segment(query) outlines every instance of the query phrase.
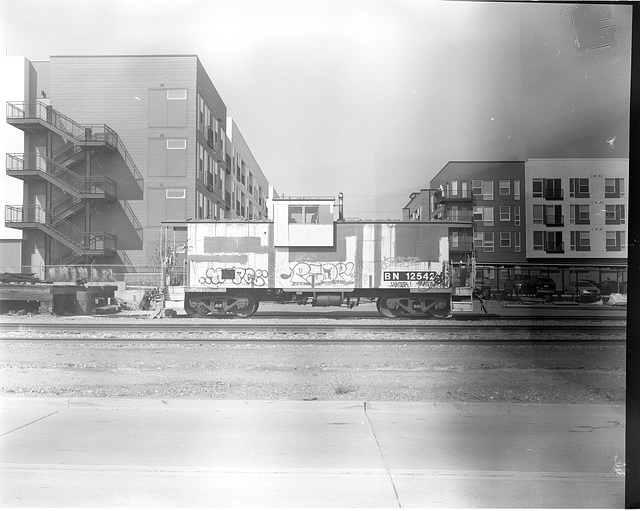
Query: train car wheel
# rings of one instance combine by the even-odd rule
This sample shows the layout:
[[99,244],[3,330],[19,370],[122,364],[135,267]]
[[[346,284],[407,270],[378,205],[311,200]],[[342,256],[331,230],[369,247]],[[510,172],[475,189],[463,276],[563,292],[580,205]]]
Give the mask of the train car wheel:
[[433,300],[433,305],[427,310],[427,314],[432,317],[437,318],[443,319],[447,318],[451,316],[451,311],[448,300],[444,298],[437,298]]
[[252,295],[247,294],[247,295],[236,296],[228,298],[231,300],[235,300],[227,310],[233,314],[240,317],[250,317],[257,311],[259,303]]
[[390,300],[397,300],[397,297],[390,295],[386,295],[378,298],[376,304],[378,312],[383,316],[391,318],[399,317],[403,313],[399,308],[395,307],[393,301],[390,305],[388,302]]

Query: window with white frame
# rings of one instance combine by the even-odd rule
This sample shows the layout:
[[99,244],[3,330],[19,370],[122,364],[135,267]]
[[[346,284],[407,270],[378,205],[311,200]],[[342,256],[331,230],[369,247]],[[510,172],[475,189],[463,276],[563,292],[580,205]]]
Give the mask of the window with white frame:
[[503,248],[510,248],[511,246],[511,232],[500,232],[500,247]]
[[197,208],[196,217],[198,219],[203,219],[204,217],[204,196],[201,192],[197,192],[198,210]]
[[590,231],[570,231],[570,249],[574,251],[590,251]]
[[492,232],[484,232],[483,249],[484,252],[494,252],[494,233]]
[[483,185],[481,180],[473,180],[472,183],[472,192],[474,196],[477,195],[482,195],[483,191]]
[[626,223],[625,208],[625,204],[609,204],[605,206],[605,225],[620,225]]
[[492,206],[488,207],[483,207],[483,225],[488,226],[493,226],[494,224],[494,208],[495,207]]
[[176,188],[167,188],[165,191],[165,198],[168,199],[185,199],[186,197],[186,189],[180,188],[174,189]]
[[624,250],[625,246],[625,233],[622,231],[606,231],[605,251],[620,251]]
[[473,218],[474,222],[482,222],[483,220],[483,207],[481,206],[474,206],[473,209]]
[[605,198],[619,198],[625,196],[624,185],[624,178],[605,178]]
[[534,198],[539,198],[543,197],[543,179],[541,178],[534,178],[532,182],[532,193]]
[[534,231],[533,234],[533,250],[536,251],[540,251],[544,250],[544,240],[543,231]]
[[520,226],[521,218],[521,213],[520,206],[514,206],[514,225],[516,226]]
[[516,200],[520,200],[520,180],[514,180],[514,199]]
[[533,211],[532,220],[533,224],[542,224],[543,222],[543,206],[541,205],[533,205]]
[[514,239],[514,248],[515,252],[521,252],[521,232],[517,231],[513,233]]
[[509,206],[500,206],[500,221],[503,222],[509,222],[511,219],[511,207]]
[[482,185],[483,189],[483,200],[492,200],[494,199],[493,190],[493,180],[489,181],[483,181]]
[[499,183],[499,192],[501,196],[507,196],[511,194],[510,185],[510,180],[500,180]]

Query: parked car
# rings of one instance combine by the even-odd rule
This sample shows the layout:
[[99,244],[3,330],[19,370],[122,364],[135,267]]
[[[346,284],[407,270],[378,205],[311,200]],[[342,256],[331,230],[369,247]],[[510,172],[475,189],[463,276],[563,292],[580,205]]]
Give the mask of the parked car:
[[551,277],[545,276],[533,276],[532,286],[536,296],[550,296],[556,294],[557,290],[555,281]]
[[601,291],[593,282],[586,280],[581,280],[577,281],[572,281],[565,290],[565,294],[574,295],[578,301],[588,302],[600,300],[601,296]]

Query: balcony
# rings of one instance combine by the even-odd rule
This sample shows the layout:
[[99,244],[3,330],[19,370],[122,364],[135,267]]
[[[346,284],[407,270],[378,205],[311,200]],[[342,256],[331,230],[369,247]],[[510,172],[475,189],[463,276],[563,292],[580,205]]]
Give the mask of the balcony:
[[436,201],[437,203],[450,202],[472,202],[473,198],[472,190],[454,189],[452,190],[439,190],[435,192]]
[[104,232],[87,232],[50,211],[36,205],[31,206],[5,206],[5,223],[6,227],[22,229],[37,229],[56,239],[68,247],[84,255],[103,256],[116,254],[116,235]]
[[549,200],[563,200],[564,196],[564,191],[563,189],[555,188],[547,188],[543,190],[543,195],[544,199]]
[[101,199],[114,200],[117,195],[117,183],[111,179],[101,176],[87,178],[80,176],[60,165],[51,159],[34,153],[30,154],[6,154],[6,174],[26,181],[38,179],[43,179],[51,183],[65,192],[82,199]]
[[67,141],[65,149],[68,153],[63,155],[55,154],[55,161],[59,166],[66,159],[78,157],[78,150],[72,149],[70,145],[115,151],[119,153],[132,173],[141,195],[144,189],[143,177],[119,136],[115,131],[105,124],[94,124],[84,125],[80,124],[41,101],[32,102],[6,102],[6,120],[8,124],[27,131],[42,128],[52,131]]
[[564,242],[549,242],[545,243],[545,252],[550,253],[564,253]]
[[105,147],[115,150],[117,146],[117,134],[105,124],[82,125],[57,111],[50,106],[40,101],[33,102],[7,102],[6,109],[6,117],[7,123],[19,128],[28,130],[40,127],[44,127],[55,132],[65,139],[84,146]]
[[547,215],[544,219],[544,224],[545,226],[554,227],[559,227],[564,226],[564,216],[562,215]]

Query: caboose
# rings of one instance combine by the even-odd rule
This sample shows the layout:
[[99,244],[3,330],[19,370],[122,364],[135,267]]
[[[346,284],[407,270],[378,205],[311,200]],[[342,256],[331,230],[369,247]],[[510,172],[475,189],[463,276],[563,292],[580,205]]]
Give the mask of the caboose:
[[387,317],[416,316],[443,318],[451,316],[452,310],[468,310],[471,305],[474,275],[470,241],[472,229],[471,222],[421,221],[365,221],[344,219],[341,194],[337,208],[333,197],[274,198],[272,205],[272,220],[240,221],[193,220],[181,223],[167,222],[164,226],[186,234],[183,261],[186,279],[184,309],[190,315],[231,314],[244,317],[253,316],[261,302],[293,303],[324,307],[331,306],[354,307],[365,302],[375,301],[380,314]]

